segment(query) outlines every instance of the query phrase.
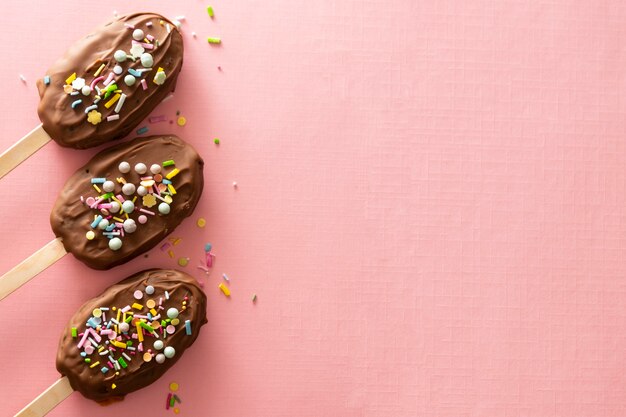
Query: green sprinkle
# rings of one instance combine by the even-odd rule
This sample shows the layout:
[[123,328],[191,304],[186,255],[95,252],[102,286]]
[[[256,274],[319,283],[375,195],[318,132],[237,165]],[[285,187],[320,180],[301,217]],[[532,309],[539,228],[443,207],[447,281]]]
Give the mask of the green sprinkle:
[[90,358],[86,358],[83,360],[87,363],[90,363],[91,361],[91,359]]
[[164,167],[175,165],[175,164],[174,160],[167,160],[169,161],[164,161],[162,164],[163,168]]
[[123,357],[120,357],[118,360],[119,364],[123,367],[121,368],[127,368],[128,365],[127,364]]
[[175,400],[173,396],[170,400],[170,407],[174,407],[175,403]]
[[207,39],[208,43],[213,44],[220,44],[221,42],[221,38],[215,37],[208,37]]
[[77,328],[73,327],[71,329],[71,334],[73,338],[77,338]]
[[218,145],[220,144],[220,140],[219,138],[215,138],[214,141],[215,144]]
[[143,322],[140,322],[140,326],[145,329],[151,333],[155,332],[154,331],[154,329],[149,325]]
[[131,322],[133,317],[131,316],[129,317],[127,317],[125,321],[126,323],[130,323]]
[[102,195],[99,197],[102,199],[109,199],[115,195],[112,193],[107,193]]
[[214,12],[212,6],[208,6],[207,8],[207,12],[208,14],[211,18],[214,17]]

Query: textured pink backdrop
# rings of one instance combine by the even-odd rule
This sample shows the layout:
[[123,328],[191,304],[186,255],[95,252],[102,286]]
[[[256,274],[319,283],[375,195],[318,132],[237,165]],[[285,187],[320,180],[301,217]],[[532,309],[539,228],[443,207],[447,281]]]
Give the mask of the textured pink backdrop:
[[[181,416],[284,416],[451,417],[470,416],[626,416],[626,28],[626,3],[618,0],[378,0],[110,1],[106,2],[25,0],[3,3],[0,78],[0,145],[3,150],[37,124],[35,80],[73,41],[117,11],[152,10],[171,16],[185,15],[186,58],[175,98],[154,111],[171,116],[179,109],[188,119],[187,126],[150,125],[152,132],[174,132],[194,144],[206,160],[206,189],[195,215],[174,233],[184,239],[175,252],[193,258],[188,270],[207,283],[209,321],[197,343],[159,382],[105,409],[74,393],[51,416],[164,416],[168,382],[180,383]],[[157,249],[149,256],[108,272],[93,272],[68,256],[0,304],[0,416],[12,415],[59,377],[53,363],[59,334],[70,315],[84,301],[112,283],[144,267],[173,267],[175,263]],[[74,152],[51,144],[0,182],[1,273],[53,238],[48,222],[49,209],[65,179],[95,151]],[[205,241],[212,242],[218,256],[215,274],[207,280],[195,268]],[[231,277],[233,296],[229,301],[215,288],[223,271]],[[210,35],[223,37],[222,47],[210,47],[203,39]],[[217,19],[210,21],[204,7],[213,4]],[[204,231],[194,225],[200,215],[208,220]],[[218,148],[210,140],[217,135],[223,142]],[[251,304],[251,293],[258,293],[258,305]]]

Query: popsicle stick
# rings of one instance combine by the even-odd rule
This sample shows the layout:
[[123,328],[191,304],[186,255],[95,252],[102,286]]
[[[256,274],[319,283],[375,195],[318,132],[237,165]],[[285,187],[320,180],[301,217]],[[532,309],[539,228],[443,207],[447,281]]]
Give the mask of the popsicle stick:
[[56,238],[37,251],[5,274],[0,279],[0,300],[3,299],[28,281],[63,257],[67,253],[60,238]]
[[55,407],[70,395],[73,391],[70,385],[68,378],[64,376],[54,383],[41,394],[14,416],[15,417],[39,417],[44,416]]
[[41,124],[34,129],[0,155],[0,179],[33,154],[51,140],[50,136],[46,133]]

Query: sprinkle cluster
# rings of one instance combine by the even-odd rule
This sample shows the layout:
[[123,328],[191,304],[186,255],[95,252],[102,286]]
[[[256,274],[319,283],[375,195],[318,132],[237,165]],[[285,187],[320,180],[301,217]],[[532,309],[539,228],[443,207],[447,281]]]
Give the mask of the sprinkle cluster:
[[[127,23],[126,28],[133,31],[130,49],[127,51],[120,49],[115,52],[111,60],[98,60],[87,68],[98,68],[93,74],[85,74],[79,77],[75,71],[66,80],[63,88],[65,93],[73,98],[71,108],[75,111],[83,110],[86,116],[86,122],[96,125],[103,121],[101,103],[107,111],[114,106],[114,113],[106,117],[108,122],[120,119],[119,114],[123,107],[130,90],[139,86],[144,90],[149,89],[145,76],[152,72],[152,82],[158,86],[163,85],[167,77],[165,71],[160,67],[153,72],[154,59],[151,53],[159,47],[159,40],[150,34],[145,33],[142,29]],[[51,81],[50,76],[44,76],[44,84],[49,85]],[[146,27],[151,28],[153,22],[147,22]],[[113,68],[109,68],[109,62],[115,64]],[[172,28],[167,24],[168,34]],[[138,61],[140,65],[133,65]],[[166,24],[160,21],[161,26]]]
[[71,328],[71,335],[77,342],[76,347],[80,352],[86,366],[107,376],[112,376],[111,389],[117,389],[116,378],[125,373],[133,360],[148,362],[155,360],[159,365],[176,355],[176,349],[167,342],[176,332],[184,331],[187,336],[193,335],[191,320],[181,317],[187,313],[188,295],[185,295],[179,306],[170,301],[170,295],[167,290],[162,294],[156,294],[156,288],[146,283],[145,288],[136,290],[133,295],[135,301],[132,305],[120,306],[101,306],[93,310],[91,315],[84,325],[84,329]]
[[[177,193],[172,180],[180,172],[172,159],[158,164],[152,164],[149,169],[145,163],[137,163],[134,167],[134,171],[137,175],[135,181],[131,181],[131,165],[124,160],[119,164],[118,169],[122,176],[111,179],[104,177],[91,178],[91,183],[98,196],[79,197],[82,203],[97,211],[92,222],[85,226],[89,229],[84,236],[90,241],[96,239],[96,232],[109,239],[108,245],[111,250],[116,251],[122,248],[124,235],[135,233],[139,226],[147,223],[149,216],[156,216],[157,214],[152,208],[157,205],[158,214],[164,216],[169,214],[174,197]],[[162,173],[166,169],[170,170],[166,173]],[[135,220],[131,215],[137,216]]]

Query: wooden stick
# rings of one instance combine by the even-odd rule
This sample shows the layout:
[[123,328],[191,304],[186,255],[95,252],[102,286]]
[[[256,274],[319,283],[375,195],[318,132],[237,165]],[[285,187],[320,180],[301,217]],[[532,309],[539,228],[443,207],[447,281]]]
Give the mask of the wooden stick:
[[28,281],[63,257],[67,253],[60,238],[56,238],[50,242],[2,276],[0,279],[0,300],[3,299]]
[[73,391],[70,385],[68,378],[64,376],[54,383],[30,403],[15,415],[14,417],[40,417],[44,416],[55,407],[70,395]]
[[0,179],[33,154],[51,140],[50,136],[46,133],[41,124],[34,129],[0,155]]

